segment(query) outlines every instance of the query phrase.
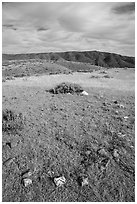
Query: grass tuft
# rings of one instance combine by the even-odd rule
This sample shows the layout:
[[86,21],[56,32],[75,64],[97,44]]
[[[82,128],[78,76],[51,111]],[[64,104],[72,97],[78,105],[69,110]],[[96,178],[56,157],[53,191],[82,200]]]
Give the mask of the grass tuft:
[[24,125],[24,118],[22,114],[23,113],[18,113],[18,114],[16,113],[12,110],[11,110],[6,109],[2,111],[2,131],[5,132],[11,132],[15,131],[16,132],[18,130],[22,130]]

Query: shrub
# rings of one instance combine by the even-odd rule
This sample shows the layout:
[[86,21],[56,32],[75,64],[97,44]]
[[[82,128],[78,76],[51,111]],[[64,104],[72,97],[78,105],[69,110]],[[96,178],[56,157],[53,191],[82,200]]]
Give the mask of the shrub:
[[112,78],[112,77],[106,74],[106,75],[103,76],[103,78]]
[[64,82],[60,84],[56,86],[56,87],[49,90],[50,93],[57,94],[61,93],[62,94],[71,93],[71,94],[75,93],[79,93],[83,92],[83,88],[79,85],[74,83],[66,83]]
[[99,78],[101,77],[93,75],[89,78]]
[[14,80],[16,79],[12,76],[8,76],[7,75],[6,80]]
[[19,74],[14,75],[14,77],[23,77],[31,75],[28,73],[27,74],[23,73],[19,73]]
[[98,73],[102,74],[106,74],[108,73],[104,70],[103,70]]
[[5,132],[10,132],[14,131],[16,132],[18,130],[22,130],[24,125],[24,118],[22,114],[23,113],[18,113],[18,114],[11,110],[6,109],[2,111],[2,131]]

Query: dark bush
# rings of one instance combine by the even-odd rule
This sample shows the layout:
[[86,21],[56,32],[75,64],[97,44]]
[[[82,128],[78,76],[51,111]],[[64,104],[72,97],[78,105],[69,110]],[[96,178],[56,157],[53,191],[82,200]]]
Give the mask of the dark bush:
[[7,75],[6,80],[14,80],[16,79],[12,76],[8,76]]
[[96,75],[97,76],[93,75],[89,78],[100,78],[100,77]]
[[27,74],[25,73],[18,73],[20,74],[15,74],[14,77],[23,77],[31,75],[28,73]]
[[76,93],[80,93],[84,90],[83,89],[80,85],[73,83],[66,83],[64,82],[60,84],[56,86],[56,87],[49,90],[50,93],[56,94],[63,93],[61,94],[72,93],[70,94]]
[[10,132],[14,131],[16,132],[18,130],[22,130],[24,125],[24,118],[22,114],[23,113],[18,113],[18,114],[11,110],[6,109],[2,111],[2,131],[5,132]]
[[103,76],[103,78],[112,78],[112,77],[106,74],[106,75]]
[[108,73],[104,70],[103,70],[98,73],[102,74],[106,74]]

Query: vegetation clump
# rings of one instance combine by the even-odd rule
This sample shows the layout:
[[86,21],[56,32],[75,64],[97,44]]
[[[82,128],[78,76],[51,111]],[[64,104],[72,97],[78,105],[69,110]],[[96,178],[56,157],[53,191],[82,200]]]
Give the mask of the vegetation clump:
[[53,88],[49,90],[50,93],[57,94],[62,93],[60,94],[72,93],[70,94],[78,93],[76,94],[83,92],[83,88],[79,85],[74,83],[66,83],[64,82],[60,84]]
[[107,74],[102,77],[104,78],[113,78]]
[[5,132],[11,132],[15,131],[16,132],[18,130],[22,130],[24,125],[24,118],[22,113],[18,113],[18,114],[16,113],[12,110],[10,110],[6,109],[2,111],[2,131]]

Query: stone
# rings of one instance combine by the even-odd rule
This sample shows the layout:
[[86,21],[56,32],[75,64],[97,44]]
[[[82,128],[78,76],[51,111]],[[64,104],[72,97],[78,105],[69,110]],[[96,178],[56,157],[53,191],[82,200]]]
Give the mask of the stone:
[[126,135],[127,134],[123,134],[119,132],[118,135],[118,137],[125,137]]
[[128,116],[124,116],[124,119],[128,120],[126,119],[130,118]]
[[103,148],[99,150],[98,149],[98,153],[102,156],[108,157],[109,156],[107,151]]
[[32,176],[32,173],[29,171],[28,171],[22,174],[23,179],[24,178],[26,178]]
[[49,170],[47,173],[47,176],[51,178],[55,177],[54,176],[54,172]]
[[23,181],[24,186],[27,187],[27,186],[32,184],[32,180],[28,178],[24,178]]
[[89,178],[83,178],[82,182],[82,186],[88,185],[89,184],[88,179]]
[[120,104],[119,105],[120,108],[125,108],[124,105]]
[[113,155],[119,162],[119,154],[117,149],[114,149]]
[[66,183],[66,180],[64,176],[60,176],[62,177],[54,178],[54,182],[57,187],[60,187]]
[[80,94],[85,95],[90,95],[85,91],[84,91]]

